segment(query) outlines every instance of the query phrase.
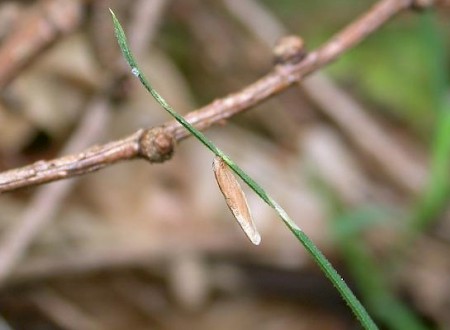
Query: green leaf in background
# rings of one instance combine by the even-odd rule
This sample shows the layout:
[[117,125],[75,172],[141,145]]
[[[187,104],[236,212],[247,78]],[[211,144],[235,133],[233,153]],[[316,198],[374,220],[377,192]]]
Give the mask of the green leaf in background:
[[[381,112],[411,128],[427,139],[437,117],[437,109],[439,108],[442,85],[448,73],[441,64],[448,57],[444,58],[439,38],[443,38],[450,45],[450,21],[439,22],[433,11],[417,14],[404,14],[381,28],[355,48],[350,50],[329,66],[325,70],[353,91],[355,95],[373,105],[374,111]],[[330,0],[303,2],[300,9],[298,1],[293,0],[273,1],[264,0],[265,4],[281,17],[292,32],[303,37],[309,49],[313,49],[327,40],[356,16],[372,5],[374,1],[362,0],[334,1]]]
[[441,102],[442,91],[446,73],[442,68],[443,55],[435,18],[430,12],[418,17],[414,16],[393,22],[381,29],[377,33],[366,40],[357,48],[347,53],[331,67],[330,72],[342,81],[347,81],[351,86],[368,100],[378,105],[380,110],[408,125],[423,135],[430,131],[437,117],[437,110]]
[[429,111],[437,116],[432,130],[431,161],[428,184],[423,194],[417,203],[410,221],[410,228],[413,233],[412,237],[424,230],[432,223],[438,220],[439,216],[447,207],[450,194],[450,84],[449,80],[450,71],[446,60],[448,56],[445,43],[447,37],[438,29],[436,17],[430,14],[425,16],[422,20],[423,32],[423,39],[428,40],[428,60],[424,70],[428,70],[432,79],[429,82],[430,86],[429,90],[433,95],[433,103],[430,104]]
[[[416,314],[393,293],[389,283],[386,271],[391,266],[390,259],[384,263],[373,255],[365,239],[364,234],[378,226],[384,225],[389,227],[396,226],[400,227],[403,218],[398,213],[380,206],[370,205],[353,209],[347,209],[338,196],[327,183],[313,173],[312,178],[318,193],[327,205],[329,210],[332,234],[350,272],[366,304],[373,314],[390,329],[399,330],[407,329],[416,330],[426,330],[427,328]],[[400,219],[394,225],[391,219]]]

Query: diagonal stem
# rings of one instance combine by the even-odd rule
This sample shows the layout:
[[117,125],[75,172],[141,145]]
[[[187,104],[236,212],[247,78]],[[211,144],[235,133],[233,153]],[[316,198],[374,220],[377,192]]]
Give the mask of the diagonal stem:
[[261,186],[250,177],[221,150],[202,133],[192,126],[184,117],[177,113],[155,89],[150,84],[140,69],[129,48],[125,34],[119,22],[111,10],[116,34],[119,45],[126,60],[130,66],[134,75],[138,77],[140,81],[145,88],[166,111],[172,116],[188,131],[193,135],[211,151],[216,155],[222,158],[227,165],[264,201],[275,210],[284,223],[310,254],[321,269],[333,284],[352,310],[355,315],[365,329],[378,329],[376,325],[367,312],[340,275],[337,272],[328,260],[313,242],[309,238],[295,223],[288,215],[284,209],[269,195],[265,191]]

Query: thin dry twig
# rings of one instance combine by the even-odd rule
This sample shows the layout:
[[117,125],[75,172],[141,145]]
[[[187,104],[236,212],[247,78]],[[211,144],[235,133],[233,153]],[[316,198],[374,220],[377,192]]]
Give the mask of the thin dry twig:
[[[0,286],[11,272],[16,264],[21,260],[32,241],[53,218],[58,211],[62,201],[69,193],[75,181],[73,180],[68,180],[52,185],[44,186],[37,191],[33,197],[28,207],[19,221],[14,222],[12,226],[3,236],[0,245]],[[91,105],[87,107],[85,115],[78,129],[62,152],[64,153],[73,152],[84,148],[99,138],[103,133],[109,117],[108,112],[108,105],[105,99],[100,98],[93,101]]]
[[323,77],[318,75],[310,78],[303,84],[303,88],[308,91],[308,96],[312,99],[319,105],[323,112],[335,121],[352,141],[357,148],[372,161],[377,164],[382,172],[401,188],[415,195],[419,194],[425,186],[427,178],[427,171],[425,165],[410,157],[396,140],[373,119],[359,104],[346,94]]
[[[346,51],[360,42],[398,13],[413,6],[414,0],[381,0],[376,4],[364,15],[352,23],[317,50],[310,53],[299,62],[294,63],[288,61],[277,66],[265,76],[238,92],[216,100],[208,105],[188,114],[184,117],[199,130],[203,130],[252,107],[298,82],[308,75],[336,59]],[[152,162],[160,162],[169,158],[172,152],[174,141],[178,142],[189,136],[188,132],[175,121],[171,121],[161,126],[151,129],[143,129],[121,140],[91,148],[79,154],[48,161],[41,161],[25,167],[4,172],[0,174],[0,192],[10,191],[22,187],[45,183],[91,172],[120,161],[136,158],[144,158]]]
[[[5,280],[11,272],[16,264],[21,260],[30,244],[38,234],[54,217],[58,210],[62,200],[68,195],[74,183],[73,179],[56,184],[43,187],[35,194],[27,210],[20,221],[16,222],[4,235],[3,240],[0,245],[0,286]],[[90,144],[99,139],[104,132],[110,117],[109,112],[110,103],[105,96],[101,95],[93,100],[86,110],[78,129],[74,134],[69,142],[62,151],[62,154],[72,153],[78,150],[85,148]],[[134,41],[136,46],[143,51],[144,47],[153,36],[157,24],[150,25],[142,19],[147,15],[141,11],[145,10],[151,12],[157,11],[158,15],[162,15],[163,11],[163,0],[152,2],[152,6],[144,4],[146,0],[141,0],[136,5],[137,10],[132,21],[131,28],[135,30],[140,28],[144,28],[143,38]],[[120,77],[123,73],[117,72],[116,76]],[[158,17],[153,13],[154,19],[158,21]]]
[[[410,157],[393,137],[371,117],[369,113],[346,93],[338,87],[322,73],[316,73],[302,81],[299,86],[304,89],[308,96],[319,105],[319,109],[335,122],[352,141],[357,148],[366,156],[370,157],[393,182],[410,193],[417,194],[424,188],[427,176],[425,166]],[[223,0],[228,10],[264,44],[269,47],[281,37],[288,34],[287,29],[256,0]]]
[[209,230],[205,230],[202,235],[196,235],[194,240],[190,237],[178,240],[179,247],[173,249],[173,244],[163,244],[160,246],[155,246],[151,244],[144,246],[139,245],[135,246],[116,246],[106,249],[91,249],[89,253],[72,253],[63,257],[57,256],[44,256],[31,258],[25,263],[20,264],[14,271],[14,275],[7,279],[8,286],[19,284],[32,281],[36,281],[70,275],[95,273],[101,271],[108,271],[112,269],[120,269],[132,267],[144,267],[158,262],[162,260],[171,260],[188,246],[191,251],[205,251],[212,254],[220,254],[224,255],[236,253],[242,251],[242,247],[236,244],[231,237],[224,237],[218,238],[211,235]]

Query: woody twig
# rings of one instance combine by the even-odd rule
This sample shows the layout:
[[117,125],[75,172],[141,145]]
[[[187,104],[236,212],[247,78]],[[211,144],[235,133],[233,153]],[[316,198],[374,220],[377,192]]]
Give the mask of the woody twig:
[[[289,44],[277,46],[277,50],[287,54],[277,54],[283,60],[267,74],[258,80],[237,92],[216,100],[209,104],[184,116],[188,121],[199,130],[204,130],[254,106],[267,99],[285,90],[305,77],[333,61],[360,42],[383,25],[398,13],[410,8],[424,7],[433,5],[435,1],[391,0],[382,0],[377,3],[364,14],[333,37],[321,47],[303,56],[296,54],[287,55],[292,49]],[[145,159],[152,163],[161,162],[170,158],[175,144],[189,136],[188,132],[175,121],[170,121],[158,127],[140,130],[125,138],[102,145],[92,147],[81,153],[47,161],[40,161],[30,165],[0,173],[0,193],[14,190],[23,187],[46,183],[92,172],[121,161],[140,158]],[[291,38],[286,41],[291,42]]]

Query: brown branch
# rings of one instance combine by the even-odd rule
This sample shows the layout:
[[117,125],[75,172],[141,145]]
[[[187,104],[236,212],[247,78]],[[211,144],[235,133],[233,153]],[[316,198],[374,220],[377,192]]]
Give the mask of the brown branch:
[[[69,193],[75,181],[71,180],[52,185],[43,187],[35,193],[28,208],[20,219],[13,224],[6,232],[3,239],[0,243],[0,284],[1,286],[13,269],[25,254],[32,241],[53,218],[59,209],[61,202]],[[93,147],[81,154],[63,157],[49,162],[39,162],[30,167],[22,169],[27,181],[39,182],[41,176],[57,178],[65,172],[72,174],[76,173],[77,168],[71,168],[71,164],[82,164],[88,167],[93,161],[92,170],[97,169],[99,165],[108,163],[111,154],[118,153],[121,157],[125,157],[128,151],[121,146],[134,147],[131,141],[136,137],[142,138],[138,132],[128,139],[121,140],[117,143],[111,143],[103,147],[100,155],[96,151],[96,147]],[[87,147],[101,136],[104,132],[110,117],[109,109],[110,103],[104,93],[100,92],[87,107],[78,128],[62,151],[62,154],[75,152]],[[152,12],[154,20],[158,21],[158,17],[162,16],[163,11],[162,0],[154,1],[149,6],[146,0],[140,0],[135,4],[136,13],[131,25],[132,29],[144,28],[143,38],[134,40],[133,44],[141,50],[155,34],[156,24],[150,27],[148,22],[144,22],[142,15]],[[123,74],[118,70],[112,79],[120,80]],[[103,160],[98,163],[98,158],[90,157],[91,151]],[[146,145],[145,138],[139,144]],[[151,149],[154,146],[150,143],[147,147]],[[162,141],[156,137],[153,141]],[[36,171],[36,167],[41,169]]]
[[[62,201],[69,193],[74,183],[74,180],[67,180],[54,185],[45,186],[36,191],[28,207],[23,214],[20,219],[12,223],[12,226],[6,230],[0,243],[0,286],[2,285],[15,266],[25,254],[28,247],[34,238],[52,220],[59,209]],[[84,148],[101,136],[109,118],[108,107],[106,100],[99,98],[93,101],[91,105],[87,107],[85,115],[80,124],[78,129],[62,152],[70,152]]]
[[[318,105],[318,109],[334,122],[352,142],[359,151],[379,166],[381,171],[387,175],[396,185],[405,190],[417,195],[424,188],[426,181],[426,167],[408,154],[401,146],[392,134],[388,132],[357,102],[348,95],[323,74],[317,73],[303,80],[299,85],[306,93],[310,99]],[[278,39],[288,33],[287,29],[256,0],[224,0],[227,9],[264,44],[269,47]],[[361,136],[366,137],[361,140]]]
[[162,260],[170,260],[180,255],[180,251],[188,249],[191,251],[201,251],[206,254],[227,255],[231,255],[242,251],[242,247],[238,244],[229,236],[225,235],[220,237],[213,235],[209,229],[205,229],[195,235],[195,239],[191,236],[184,234],[182,238],[177,239],[177,246],[175,249],[173,244],[161,242],[161,244],[135,245],[127,245],[117,244],[105,249],[89,249],[89,253],[75,252],[62,256],[36,256],[29,258],[14,269],[12,276],[6,279],[8,287],[14,286],[33,281],[39,281],[71,275],[78,275],[115,270],[133,267],[144,267],[158,262]]
[[371,162],[378,166],[381,172],[387,176],[392,182],[405,191],[417,196],[422,191],[426,184],[427,176],[427,168],[424,163],[413,157],[406,151],[395,137],[390,132],[385,130],[361,105],[327,80],[322,76],[318,75],[312,77],[306,81],[302,86],[309,96],[320,108],[322,112],[330,118],[342,129],[353,144]]
[[[217,100],[206,106],[186,115],[186,119],[199,130],[203,130],[252,107],[298,82],[307,75],[315,71],[336,59],[346,51],[360,42],[398,13],[413,6],[414,0],[381,0],[365,14],[347,27],[318,49],[310,53],[298,63],[286,62],[276,66],[270,73],[238,92]],[[94,171],[119,161],[137,158],[145,158],[151,162],[160,162],[170,157],[173,145],[172,141],[179,141],[189,136],[188,132],[176,122],[172,121],[157,128],[141,130],[124,139],[99,146],[93,147],[82,153],[49,161],[41,161],[25,167],[8,171],[0,174],[0,192],[10,191],[22,187],[54,181]]]
[[94,146],[81,153],[67,156],[48,161],[39,161],[28,166],[17,169],[4,172],[0,175],[0,183],[1,191],[6,191],[15,189],[20,187],[29,186],[76,176],[98,170],[117,161],[134,158],[138,149],[138,138],[143,132],[139,131],[126,138],[100,146]]

